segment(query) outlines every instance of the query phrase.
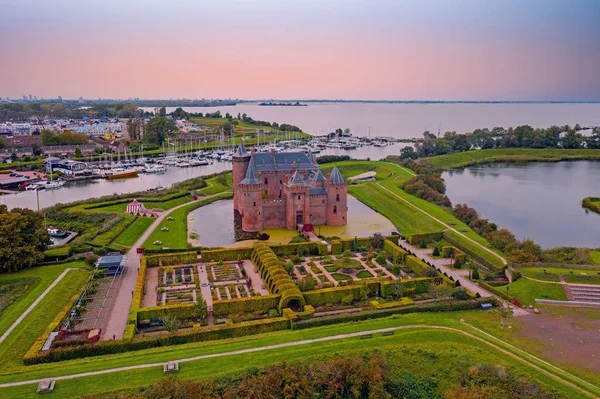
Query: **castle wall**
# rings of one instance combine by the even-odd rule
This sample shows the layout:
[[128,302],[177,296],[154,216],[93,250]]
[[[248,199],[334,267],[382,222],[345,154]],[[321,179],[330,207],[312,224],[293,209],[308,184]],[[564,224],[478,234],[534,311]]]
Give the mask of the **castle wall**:
[[327,224],[327,195],[319,195],[317,196],[310,196],[310,209],[309,214],[311,221],[313,225],[323,225]]
[[263,228],[286,228],[285,210],[286,212],[286,202],[284,198],[280,199],[267,199],[263,200]]
[[232,160],[233,194],[234,210],[238,210],[241,214],[241,207],[240,200],[241,194],[240,189],[238,186],[239,184],[245,177],[249,164],[250,156],[246,157],[240,158],[235,158]]

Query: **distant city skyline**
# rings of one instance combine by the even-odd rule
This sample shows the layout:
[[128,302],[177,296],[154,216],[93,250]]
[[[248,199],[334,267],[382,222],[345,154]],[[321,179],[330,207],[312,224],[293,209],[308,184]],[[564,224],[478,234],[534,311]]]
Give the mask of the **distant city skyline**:
[[442,0],[420,1],[377,0],[373,1],[305,0],[300,2],[223,0],[218,2],[135,0],[125,2],[113,0],[81,2],[77,1],[5,0],[0,4],[0,53],[3,59],[0,77],[0,96],[21,99],[31,93],[38,98],[89,99],[107,98],[174,99],[226,98],[255,99],[397,100],[480,101],[600,101],[600,47],[597,42],[600,35],[600,8],[595,0],[462,1]]

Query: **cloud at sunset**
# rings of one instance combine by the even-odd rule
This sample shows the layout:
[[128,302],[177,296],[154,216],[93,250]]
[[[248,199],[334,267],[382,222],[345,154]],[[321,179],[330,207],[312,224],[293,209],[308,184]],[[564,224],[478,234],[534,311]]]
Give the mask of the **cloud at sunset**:
[[600,82],[596,70],[600,62],[600,28],[596,23],[600,14],[593,1],[580,0],[569,2],[535,0],[524,2],[474,1],[311,1],[171,1],[84,1],[4,1],[0,14],[0,51],[3,60],[0,81],[0,96],[19,97],[30,92],[40,97],[178,98],[218,97],[302,99],[313,98],[428,100],[600,100]]

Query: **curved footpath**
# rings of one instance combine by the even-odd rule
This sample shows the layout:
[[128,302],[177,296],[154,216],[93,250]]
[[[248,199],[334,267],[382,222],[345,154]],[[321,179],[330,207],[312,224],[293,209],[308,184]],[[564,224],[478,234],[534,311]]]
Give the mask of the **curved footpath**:
[[[429,325],[407,325],[394,327],[343,334],[319,338],[303,340],[234,351],[210,354],[172,360],[182,363],[227,356],[272,350],[286,347],[290,347],[357,337],[364,335],[382,333],[414,328],[419,329],[440,329],[459,333],[483,343],[547,375],[557,381],[574,388],[591,397],[597,397],[595,394],[553,373],[538,366],[508,350],[503,348],[480,337],[457,328]],[[50,379],[57,381],[99,375],[164,366],[166,362],[157,362],[95,371],[68,375],[0,384],[0,388],[5,388],[39,383],[45,380]],[[541,362],[555,370],[581,382],[586,385],[595,389],[600,390],[597,386],[536,357],[476,328],[461,320],[463,324],[476,330],[511,348],[516,350],[531,358]]]
[[379,183],[377,183],[381,188],[387,191],[399,199],[403,201],[415,209],[423,213],[442,225],[447,229],[452,231],[460,235],[464,238],[488,252],[496,257],[502,261],[503,265],[507,265],[507,261],[501,256],[496,253],[485,246],[465,235],[451,226],[430,214],[424,210],[415,205],[409,201],[383,186]]
[[[121,277],[122,281],[116,298],[113,302],[113,307],[110,312],[110,316],[106,327],[102,334],[102,340],[108,340],[113,338],[117,339],[122,339],[127,322],[127,320],[133,297],[132,293],[135,289],[141,258],[137,251],[166,217],[175,210],[191,204],[196,201],[190,201],[172,208],[162,213],[140,237],[127,253],[126,258],[126,264]],[[216,194],[200,197],[197,201],[204,200],[223,194],[222,192]]]
[[17,319],[5,332],[0,338],[0,345],[8,336],[22,321],[43,299],[47,295],[65,276],[69,271],[74,270],[80,270],[77,268],[66,268],[46,289],[43,293],[39,295],[37,299],[21,314]]

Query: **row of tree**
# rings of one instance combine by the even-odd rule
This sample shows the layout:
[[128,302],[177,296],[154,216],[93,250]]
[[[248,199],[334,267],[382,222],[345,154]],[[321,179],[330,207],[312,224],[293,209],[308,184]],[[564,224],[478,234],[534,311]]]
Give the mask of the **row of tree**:
[[40,134],[43,147],[44,146],[71,145],[86,145],[89,141],[88,136],[84,134],[76,133],[69,131],[64,131],[59,133],[55,133],[47,129],[43,129]]
[[59,118],[80,119],[90,115],[94,117],[111,117],[127,118],[140,116],[141,112],[135,104],[109,104],[95,105],[90,108],[81,108],[76,105],[66,105],[62,103],[44,103],[35,102],[31,103],[14,103],[0,104],[0,122],[13,121],[22,121],[32,119]]
[[578,124],[573,127],[567,126],[552,126],[548,128],[533,128],[527,124],[513,128],[496,127],[490,130],[486,128],[482,129],[477,129],[472,132],[461,134],[454,132],[446,132],[440,137],[433,134],[428,131],[424,132],[422,142],[416,144],[414,149],[410,147],[406,147],[401,150],[401,159],[411,159],[466,151],[474,149],[509,148],[564,148],[568,149],[585,148],[600,148],[600,128],[594,128],[589,136],[581,135],[581,128]]

